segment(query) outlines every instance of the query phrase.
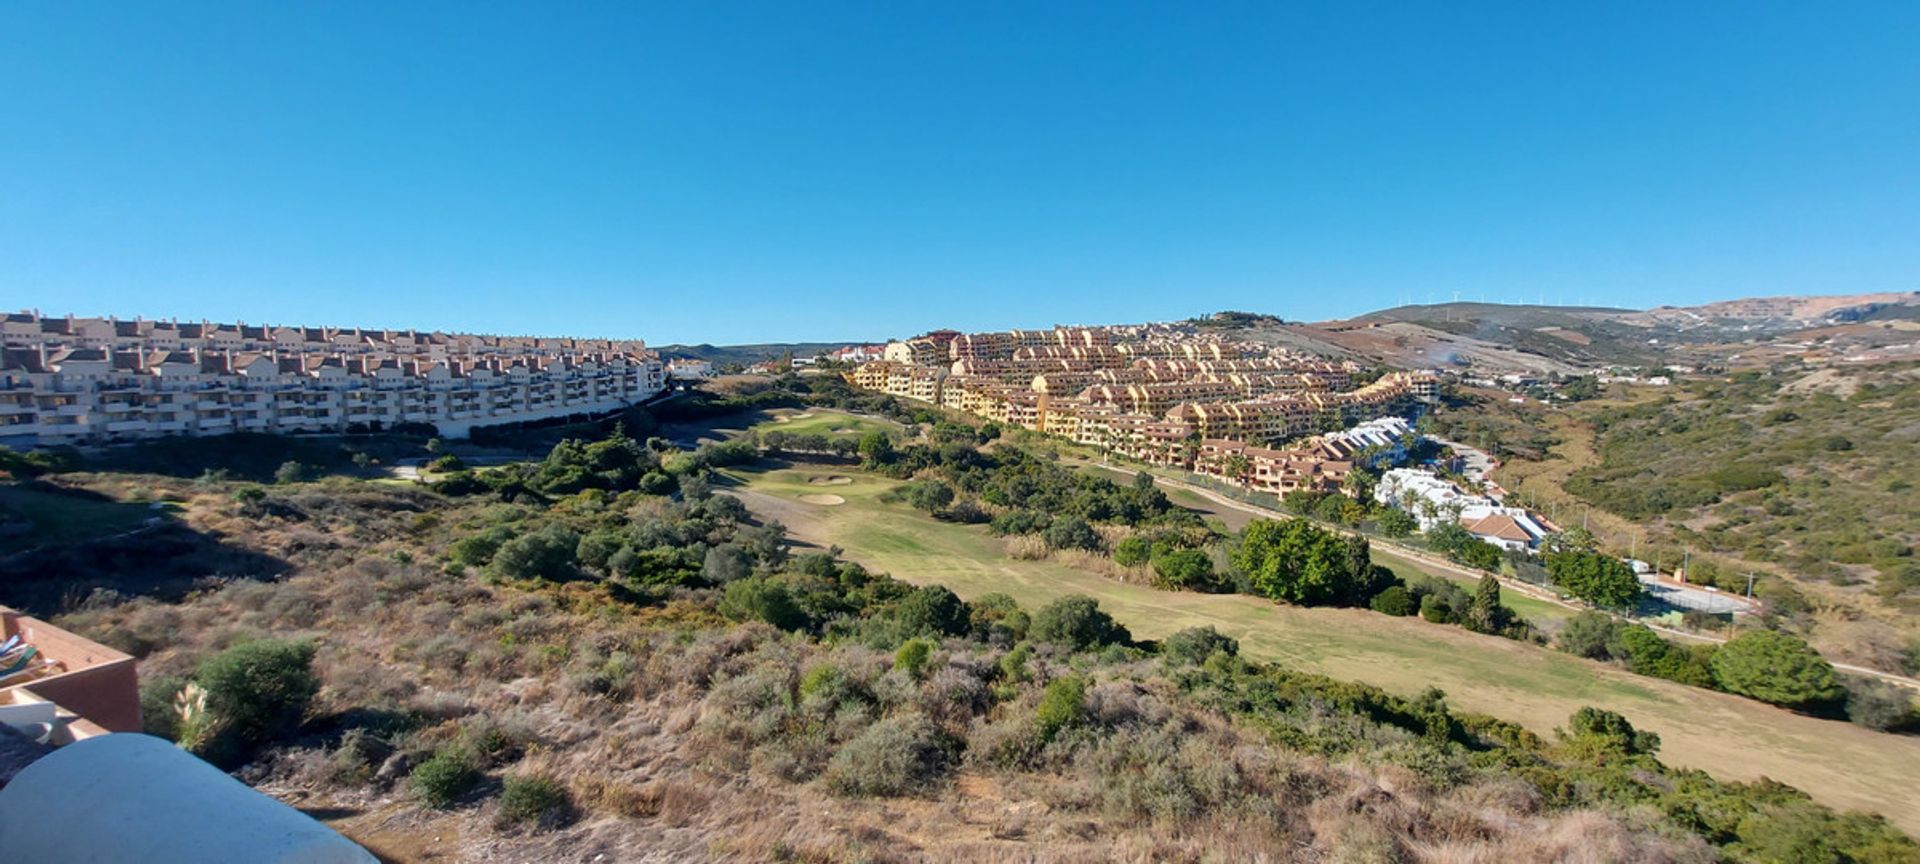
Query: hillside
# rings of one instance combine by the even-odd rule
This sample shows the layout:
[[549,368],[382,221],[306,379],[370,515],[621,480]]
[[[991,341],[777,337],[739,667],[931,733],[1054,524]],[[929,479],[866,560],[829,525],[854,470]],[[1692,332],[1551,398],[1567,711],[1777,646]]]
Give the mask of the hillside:
[[[65,470],[42,480],[110,499],[171,501],[175,530],[199,539],[167,562],[179,579],[152,591],[138,550],[96,557],[95,592],[21,591],[19,580],[0,585],[0,602],[19,602],[140,658],[150,728],[236,771],[239,778],[322,817],[391,860],[1182,860],[1787,860],[1815,846],[1854,861],[1910,861],[1920,848],[1879,816],[1837,812],[1779,783],[1734,783],[1660,761],[1660,740],[1609,710],[1577,710],[1550,736],[1453,706],[1439,690],[1393,692],[1262,661],[1209,627],[1135,635],[1088,597],[1030,601],[898,581],[791,538],[779,523],[753,519],[725,473],[763,458],[749,443],[664,452],[619,435],[559,445],[520,464],[444,475],[430,487],[395,482],[352,460],[323,478],[257,486],[210,472],[196,477]],[[237,693],[273,724],[234,725],[221,707],[176,713],[185,684],[217,688],[210,706],[234,705],[233,683],[208,671],[262,655],[314,685]],[[237,555],[273,563],[250,579],[223,576]],[[54,568],[34,571],[36,584],[60,580]],[[1897,747],[1908,742],[1841,726]]]
[[857,340],[843,342],[809,342],[745,344],[718,346],[704,343],[695,345],[670,344],[653,347],[666,359],[690,358],[710,361],[717,366],[746,365],[789,356],[806,357],[828,352],[850,344],[868,344]]
[[1490,396],[1450,407],[1435,418],[1449,434],[1492,443],[1509,460],[1495,477],[1534,500],[1597,508],[1594,524],[1618,554],[1633,553],[1671,569],[1691,557],[1692,580],[1744,592],[1748,573],[1758,574],[1758,592],[1834,657],[1894,671],[1913,670],[1920,661],[1920,571],[1912,552],[1920,542],[1920,511],[1911,492],[1920,480],[1912,454],[1920,451],[1920,364],[1890,362],[1816,366],[1800,364],[1687,380],[1670,387],[1613,387],[1603,398],[1548,412]]
[[1652,310],[1473,303],[1466,302],[1394,307],[1349,319],[1305,324],[1277,324],[1251,316],[1230,319],[1243,337],[1300,350],[1405,368],[1446,367],[1535,375],[1570,374],[1607,366],[1641,366],[1675,363],[1691,365],[1762,365],[1772,358],[1809,353],[1847,357],[1887,353],[1902,357],[1916,352],[1914,318],[1920,315],[1920,292],[1842,296],[1754,298],[1689,307],[1660,307]]

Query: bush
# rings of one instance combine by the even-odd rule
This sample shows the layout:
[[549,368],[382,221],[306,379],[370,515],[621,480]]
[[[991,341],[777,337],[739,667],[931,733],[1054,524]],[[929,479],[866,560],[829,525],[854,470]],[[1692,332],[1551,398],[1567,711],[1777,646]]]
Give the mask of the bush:
[[311,667],[316,648],[312,642],[261,639],[240,643],[201,663],[195,681],[206,693],[206,711],[220,727],[219,743],[247,746],[269,742],[300,725],[320,684]]
[[1040,533],[1053,522],[1048,514],[1032,510],[1014,510],[995,517],[990,524],[990,529],[993,533],[1001,535],[1019,535]]
[[1118,564],[1125,567],[1132,567],[1147,563],[1151,554],[1151,545],[1145,537],[1133,536],[1122,540],[1113,547],[1112,559]]
[[1401,585],[1393,585],[1373,597],[1369,604],[1371,610],[1384,614],[1401,617],[1411,616],[1417,613],[1420,605],[1409,590]]
[[1076,676],[1068,676],[1049,682],[1035,711],[1039,732],[1043,740],[1050,741],[1062,731],[1081,723],[1084,719],[1086,687],[1084,681]]
[[1069,595],[1042,607],[1034,617],[1029,630],[1030,637],[1036,640],[1061,644],[1076,650],[1130,641],[1131,637],[1125,627],[1117,623],[1110,615],[1099,609],[1096,601],[1083,595]]
[[915,680],[920,679],[931,656],[934,646],[931,642],[923,639],[912,639],[903,644],[895,654],[893,668],[903,672]]
[[1103,546],[1100,536],[1085,519],[1073,516],[1068,516],[1054,521],[1043,530],[1042,535],[1049,549],[1078,549],[1098,552]]
[[1787,634],[1763,630],[1745,633],[1726,643],[1714,655],[1710,663],[1714,679],[1721,689],[1785,707],[1805,709],[1831,704],[1846,695],[1832,665],[1804,642]]
[[1920,714],[1916,714],[1913,694],[1905,688],[1883,681],[1850,675],[1844,682],[1847,691],[1846,702],[1847,716],[1852,722],[1878,731],[1905,732],[1920,727]]
[[1151,557],[1156,586],[1166,589],[1180,589],[1209,590],[1215,585],[1211,559],[1204,551],[1192,549],[1181,549],[1164,551]]
[[501,789],[499,819],[502,823],[534,825],[542,827],[554,827],[563,822],[572,813],[572,801],[566,787],[553,778],[543,775],[514,775],[506,778]]
[[1655,755],[1660,747],[1660,737],[1655,733],[1635,730],[1623,716],[1617,713],[1591,707],[1582,707],[1571,716],[1568,731],[1562,734],[1575,749],[1590,755],[1609,753],[1628,755]]
[[567,581],[579,575],[576,565],[580,537],[562,525],[553,524],[507,541],[495,552],[489,566],[494,575],[507,579],[542,579],[552,581]]
[[969,628],[970,618],[968,606],[949,589],[936,585],[914,589],[898,602],[897,616],[907,634],[914,635],[955,636],[965,634]]
[[810,622],[785,584],[762,577],[750,577],[729,583],[717,607],[719,613],[734,620],[761,620],[784,630],[798,630],[806,628]]
[[413,769],[410,779],[414,791],[427,806],[437,809],[447,809],[462,795],[475,786],[482,777],[472,754],[464,747],[452,746],[442,748]]
[[1185,628],[1169,636],[1161,643],[1160,650],[1162,656],[1174,662],[1189,665],[1198,665],[1204,662],[1216,652],[1222,652],[1230,656],[1237,656],[1239,645],[1237,640],[1219,633],[1213,626]]
[[900,796],[925,789],[943,774],[951,757],[951,748],[944,736],[932,722],[916,714],[881,719],[840,748],[829,761],[824,775],[828,788],[839,794],[861,796]]
[[1456,623],[1458,619],[1456,611],[1446,598],[1438,594],[1427,594],[1422,599],[1420,606],[1420,616],[1431,623],[1447,624]]
[[923,481],[907,485],[902,491],[905,501],[915,508],[933,514],[950,504],[955,498],[953,489],[940,481]]
[[1613,617],[1604,613],[1589,611],[1577,614],[1566,622],[1559,635],[1556,644],[1560,651],[1591,659],[1604,660],[1612,658],[1611,647],[1615,642],[1619,625]]

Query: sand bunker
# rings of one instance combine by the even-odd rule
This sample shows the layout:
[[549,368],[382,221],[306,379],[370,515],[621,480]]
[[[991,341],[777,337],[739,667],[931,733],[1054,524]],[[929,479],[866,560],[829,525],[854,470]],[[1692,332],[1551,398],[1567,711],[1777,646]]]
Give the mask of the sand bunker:
[[799,500],[806,503],[825,506],[832,506],[844,504],[846,500],[839,495],[814,493],[799,496]]
[[823,486],[834,486],[851,484],[851,478],[844,476],[835,475],[831,476],[818,476],[810,478],[808,481],[810,485]]
[[775,421],[781,423],[788,423],[797,420],[809,418],[813,416],[810,412],[799,413],[799,414],[779,416],[775,418]]

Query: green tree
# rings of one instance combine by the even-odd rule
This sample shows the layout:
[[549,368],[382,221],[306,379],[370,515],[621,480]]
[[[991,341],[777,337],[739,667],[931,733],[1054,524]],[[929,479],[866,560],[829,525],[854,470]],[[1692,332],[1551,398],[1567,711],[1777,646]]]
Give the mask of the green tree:
[[1154,554],[1151,560],[1157,586],[1170,589],[1208,590],[1213,586],[1214,578],[1211,558],[1204,551],[1193,549],[1169,549]]
[[1611,556],[1595,552],[1570,550],[1550,553],[1547,557],[1547,568],[1551,581],[1569,593],[1602,607],[1621,609],[1634,607],[1642,597],[1643,587],[1625,562]]
[[1574,616],[1566,622],[1558,636],[1556,644],[1560,651],[1591,659],[1604,660],[1612,658],[1611,647],[1615,641],[1618,623],[1612,616],[1602,612],[1586,611]]
[[1500,584],[1497,578],[1491,574],[1484,575],[1478,584],[1464,621],[1468,628],[1477,632],[1497,634],[1505,631],[1512,623],[1511,611],[1501,604]]
[[1076,516],[1067,516],[1053,521],[1041,534],[1049,549],[1077,549],[1096,551],[1102,547],[1102,541],[1099,535],[1086,520]]
[[951,591],[943,586],[934,585],[913,589],[899,603],[897,616],[907,634],[956,636],[966,633],[970,624],[970,616],[967,604]]
[[1392,585],[1374,596],[1369,603],[1370,608],[1374,611],[1384,614],[1400,617],[1412,616],[1419,611],[1419,603],[1408,589],[1401,585]]
[[565,581],[578,576],[577,557],[580,540],[578,535],[561,525],[549,524],[536,531],[516,537],[503,543],[493,555],[489,567],[494,575],[507,579],[543,579],[553,581]]
[[1083,595],[1067,595],[1043,607],[1034,616],[1028,632],[1032,639],[1065,645],[1076,650],[1110,644],[1129,642],[1131,637],[1127,629],[1098,607],[1097,601]]
[[1561,733],[1562,737],[1575,751],[1587,756],[1620,755],[1656,755],[1662,741],[1656,732],[1636,730],[1621,714],[1588,706],[1581,708],[1570,717],[1569,727]]
[[874,430],[866,433],[860,438],[857,450],[864,464],[869,467],[875,467],[889,463],[893,460],[895,454],[891,439],[884,431]]
[[1151,555],[1151,545],[1145,537],[1130,536],[1115,544],[1112,555],[1114,562],[1122,566],[1132,567],[1147,563]]
[[1403,510],[1396,507],[1389,507],[1379,514],[1378,527],[1382,534],[1391,538],[1400,538],[1409,536],[1418,529],[1418,523],[1412,515]]
[[1372,595],[1378,580],[1370,560],[1368,543],[1364,538],[1343,536],[1319,528],[1304,519],[1257,520],[1248,525],[1233,556],[1233,564],[1262,596],[1300,605],[1359,604]]
[[937,480],[929,480],[910,484],[903,490],[906,501],[915,508],[933,514],[952,503],[955,496],[952,488]]
[[1715,682],[1724,690],[1785,707],[1804,709],[1830,704],[1844,697],[1845,692],[1832,665],[1803,641],[1790,635],[1773,631],[1760,630],[1745,633],[1721,646],[1710,661]]
[[1174,662],[1189,665],[1199,665],[1217,652],[1237,657],[1239,648],[1237,640],[1219,633],[1215,628],[1210,626],[1186,628],[1167,637],[1159,646],[1162,656]]
[[729,583],[716,609],[719,613],[734,620],[761,620],[784,630],[801,630],[810,624],[808,619],[785,584],[762,577],[750,577]]
[[1036,718],[1043,741],[1050,741],[1065,729],[1078,725],[1084,719],[1086,686],[1084,680],[1076,676],[1067,676],[1049,682],[1036,709]]

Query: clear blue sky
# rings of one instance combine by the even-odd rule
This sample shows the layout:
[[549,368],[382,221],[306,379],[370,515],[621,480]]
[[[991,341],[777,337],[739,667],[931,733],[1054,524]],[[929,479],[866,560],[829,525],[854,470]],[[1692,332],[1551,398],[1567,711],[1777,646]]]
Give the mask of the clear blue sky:
[[1141,4],[973,3],[73,3],[21,0],[0,5],[0,307],[65,312],[637,337],[657,342],[880,338],[944,326],[978,328],[1175,318],[1230,307],[1311,320],[1449,297],[1647,306],[1779,293],[1841,293],[1920,289],[1920,3]]

